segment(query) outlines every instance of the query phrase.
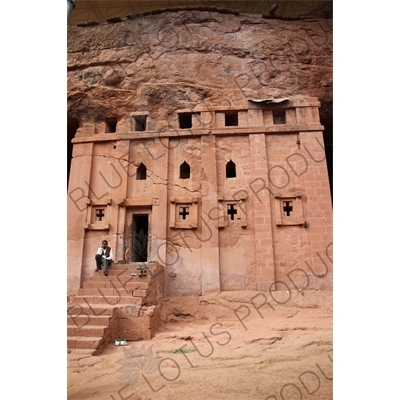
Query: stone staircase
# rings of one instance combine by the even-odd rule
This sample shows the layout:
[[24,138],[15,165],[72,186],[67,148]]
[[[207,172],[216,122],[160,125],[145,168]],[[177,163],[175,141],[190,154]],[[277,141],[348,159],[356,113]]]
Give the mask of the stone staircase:
[[[132,263],[130,264],[112,264],[109,270],[109,275],[105,276],[101,271],[93,272],[93,276],[72,296],[68,300],[67,322],[68,350],[77,349],[86,349],[91,350],[93,354],[98,354],[110,343],[119,338],[130,340],[150,339],[153,335],[158,322],[157,307],[157,301],[163,297],[164,283],[164,269],[156,263]],[[132,272],[139,274],[138,265],[146,264],[147,270],[147,276],[131,276]]]

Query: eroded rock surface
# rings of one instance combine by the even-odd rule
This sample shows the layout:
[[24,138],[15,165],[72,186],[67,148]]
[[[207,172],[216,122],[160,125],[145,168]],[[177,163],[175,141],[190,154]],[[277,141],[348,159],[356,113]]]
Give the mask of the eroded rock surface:
[[145,108],[160,119],[166,118],[177,109],[193,108],[200,103],[216,103],[225,104],[249,98],[291,97],[296,96],[317,97],[321,103],[321,121],[328,120],[332,118],[332,20],[312,18],[294,21],[263,18],[259,15],[237,15],[233,13],[189,10],[134,17],[123,22],[86,27],[68,27],[68,108],[70,117],[77,117],[84,121],[99,118],[105,114],[120,117],[135,108]]

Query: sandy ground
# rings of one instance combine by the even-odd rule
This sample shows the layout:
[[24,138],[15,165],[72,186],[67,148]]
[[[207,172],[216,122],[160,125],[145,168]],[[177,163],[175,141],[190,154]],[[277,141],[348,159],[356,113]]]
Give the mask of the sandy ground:
[[245,291],[241,292],[224,292],[219,294],[200,297],[175,297],[163,299],[160,326],[152,340],[129,342],[127,346],[109,345],[99,356],[92,356],[86,351],[74,350],[67,355],[68,369],[68,400],[126,399],[217,400],[229,399],[282,400],[315,399],[326,400],[333,399],[332,291],[284,292],[274,292],[275,300],[267,293]]

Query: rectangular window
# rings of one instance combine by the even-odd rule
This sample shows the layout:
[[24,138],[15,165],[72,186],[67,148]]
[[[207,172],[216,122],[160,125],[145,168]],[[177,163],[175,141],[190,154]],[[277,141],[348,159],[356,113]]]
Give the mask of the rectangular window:
[[273,123],[276,124],[286,124],[286,115],[285,110],[273,110]]
[[225,112],[225,126],[238,126],[238,112],[236,111],[227,111],[229,112]]
[[188,129],[192,128],[192,114],[190,113],[180,113],[179,116],[179,125],[180,129]]
[[104,122],[106,122],[105,133],[115,133],[116,131],[117,119],[115,118],[109,118]]
[[139,115],[137,116],[133,116],[133,122],[134,130],[137,131],[146,131],[146,129],[147,115]]

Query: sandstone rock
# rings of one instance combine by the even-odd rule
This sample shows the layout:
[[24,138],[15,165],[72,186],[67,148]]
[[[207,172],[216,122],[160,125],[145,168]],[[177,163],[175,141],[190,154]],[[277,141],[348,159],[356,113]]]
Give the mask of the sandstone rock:
[[144,107],[162,118],[178,109],[195,107],[200,102],[232,102],[248,98],[282,97],[298,95],[317,98],[322,102],[321,120],[332,119],[332,22],[327,19],[314,19],[291,21],[275,19],[265,19],[258,15],[237,15],[225,12],[188,10],[142,16],[121,22],[87,27],[68,27],[68,110],[70,116],[88,120],[103,114],[113,115],[117,118],[134,109]]

